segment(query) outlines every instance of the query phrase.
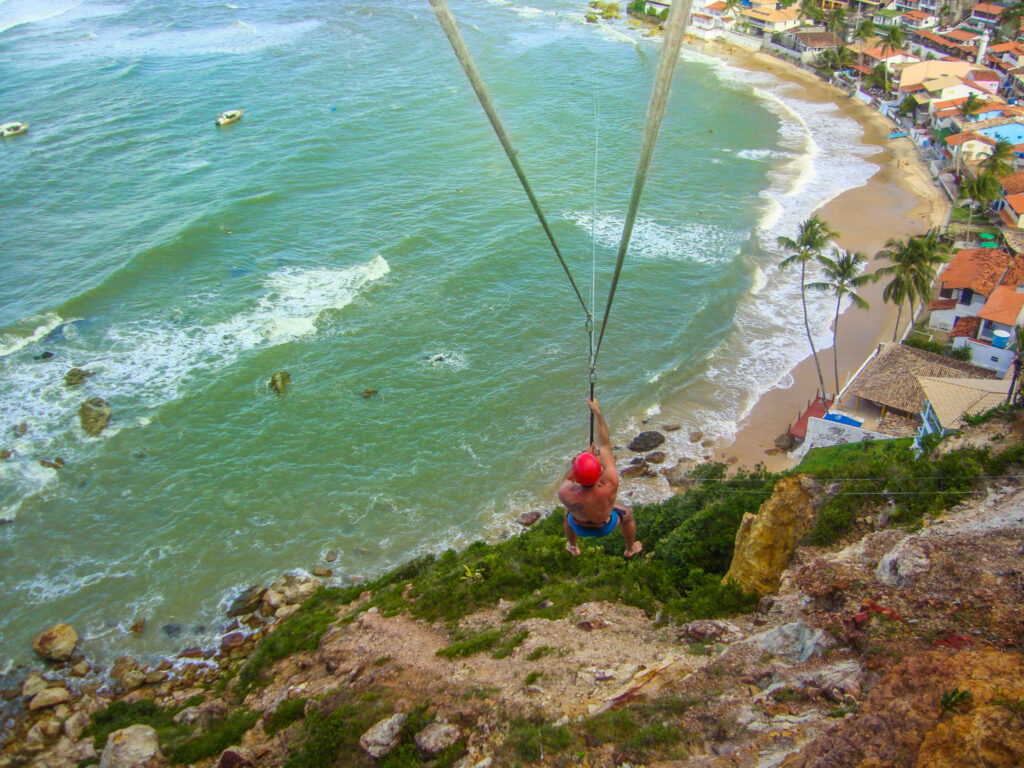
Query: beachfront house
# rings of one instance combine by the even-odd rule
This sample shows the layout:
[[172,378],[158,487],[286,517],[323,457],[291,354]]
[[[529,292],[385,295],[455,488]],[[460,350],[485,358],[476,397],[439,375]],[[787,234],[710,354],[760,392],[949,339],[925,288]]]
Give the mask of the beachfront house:
[[887,343],[880,346],[875,355],[861,368],[856,377],[845,390],[838,406],[858,420],[862,427],[890,434],[914,434],[927,398],[918,379],[922,376],[946,379],[995,378],[994,374],[989,370],[945,356],[897,343]]
[[879,8],[874,11],[871,18],[876,29],[881,30],[887,30],[891,27],[899,25],[903,15],[903,11],[897,8]]
[[788,33],[792,38],[794,49],[798,52],[801,63],[810,63],[827,50],[836,48],[843,44],[842,40],[832,32],[826,31],[795,31]]
[[897,72],[903,65],[916,63],[920,61],[919,57],[905,50],[894,50],[884,46],[878,46],[864,50],[864,64],[872,69],[880,63],[884,63],[890,72]]
[[1015,229],[1021,229],[1021,216],[1024,212],[1024,171],[1018,171],[1000,179],[1000,194],[994,206],[1005,226]]
[[1004,6],[990,3],[979,3],[972,8],[970,14],[961,22],[961,26],[980,33],[984,31],[991,32],[998,28],[1000,15],[1004,9]]
[[753,32],[763,35],[769,35],[784,32],[800,26],[800,9],[794,6],[779,9],[762,5],[756,5],[742,11],[742,20],[751,27]]
[[965,417],[979,415],[999,406],[1006,400],[1007,386],[1005,382],[991,379],[948,379],[924,376],[919,376],[918,381],[926,397],[925,405],[921,413],[922,422],[915,437],[914,447],[920,450],[922,441],[927,435],[936,434],[941,437],[952,431],[963,428],[966,423]]
[[938,276],[939,297],[930,304],[929,327],[950,333],[960,318],[977,317],[996,287],[1001,284],[1014,258],[1004,250],[995,248],[973,248],[958,251]]
[[917,31],[934,28],[938,25],[938,18],[932,14],[919,10],[911,10],[904,13],[902,19],[903,26],[909,31]]

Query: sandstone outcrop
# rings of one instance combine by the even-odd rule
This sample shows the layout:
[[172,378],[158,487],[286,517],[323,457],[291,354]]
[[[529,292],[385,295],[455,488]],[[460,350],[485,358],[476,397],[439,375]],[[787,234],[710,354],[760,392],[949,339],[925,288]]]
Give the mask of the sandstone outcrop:
[[777,484],[771,497],[761,507],[757,514],[745,514],[737,534],[733,560],[723,581],[734,580],[746,591],[764,595],[771,594],[778,589],[780,580],[798,543],[811,527],[822,498],[822,493],[816,481],[809,475],[783,477]]

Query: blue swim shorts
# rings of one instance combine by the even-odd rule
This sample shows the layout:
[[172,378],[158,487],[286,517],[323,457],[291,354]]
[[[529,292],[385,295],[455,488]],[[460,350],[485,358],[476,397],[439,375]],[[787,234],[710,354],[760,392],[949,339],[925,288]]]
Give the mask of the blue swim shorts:
[[609,519],[607,523],[600,527],[590,527],[580,525],[573,517],[570,513],[566,513],[569,525],[576,534],[581,537],[603,537],[608,535],[619,525],[620,515],[625,511],[613,508]]

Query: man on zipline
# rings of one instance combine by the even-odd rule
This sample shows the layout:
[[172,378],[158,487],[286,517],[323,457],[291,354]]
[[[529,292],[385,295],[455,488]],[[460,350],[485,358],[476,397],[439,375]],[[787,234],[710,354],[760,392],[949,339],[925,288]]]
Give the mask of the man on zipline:
[[642,542],[635,541],[636,527],[632,509],[628,504],[615,504],[619,483],[619,477],[612,452],[608,429],[595,398],[586,400],[596,420],[597,447],[592,445],[590,449],[577,455],[562,481],[558,495],[565,508],[564,529],[567,539],[566,550],[575,557],[580,555],[576,537],[602,537],[611,533],[620,523],[625,544],[624,557],[630,558],[642,550]]

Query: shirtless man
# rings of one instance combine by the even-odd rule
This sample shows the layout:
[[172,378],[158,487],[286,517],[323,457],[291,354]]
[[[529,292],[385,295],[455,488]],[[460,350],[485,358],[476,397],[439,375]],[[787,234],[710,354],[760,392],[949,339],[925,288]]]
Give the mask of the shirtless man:
[[564,529],[567,540],[566,550],[575,557],[580,555],[576,537],[602,537],[611,533],[620,523],[625,545],[624,557],[630,558],[642,550],[642,544],[635,540],[636,526],[632,509],[628,504],[615,504],[619,483],[619,477],[612,452],[607,426],[595,399],[587,399],[587,403],[596,418],[597,446],[578,455],[565,475],[559,489],[558,496],[565,508]]

